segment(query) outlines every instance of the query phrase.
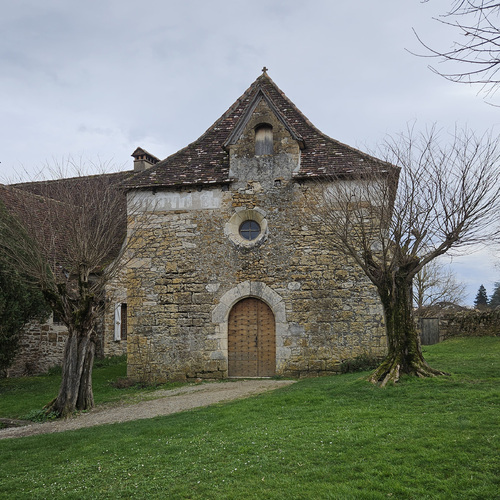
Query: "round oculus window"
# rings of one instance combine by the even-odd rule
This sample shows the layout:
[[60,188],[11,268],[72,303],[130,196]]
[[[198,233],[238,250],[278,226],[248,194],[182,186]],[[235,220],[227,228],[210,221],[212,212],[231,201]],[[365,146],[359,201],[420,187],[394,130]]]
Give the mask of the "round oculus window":
[[246,220],[241,223],[239,228],[239,232],[240,236],[246,240],[250,241],[255,239],[259,236],[261,232],[261,228],[259,224],[254,220]]
[[229,221],[225,224],[224,233],[230,240],[234,244],[239,248],[250,249],[256,247],[266,241],[268,233],[268,224],[265,211],[257,207],[251,209],[241,208],[232,215]]

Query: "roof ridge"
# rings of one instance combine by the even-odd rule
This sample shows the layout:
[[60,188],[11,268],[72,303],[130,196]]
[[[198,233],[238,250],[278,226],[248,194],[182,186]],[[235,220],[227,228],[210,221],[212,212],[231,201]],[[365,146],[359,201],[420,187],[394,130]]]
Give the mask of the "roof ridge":
[[75,181],[86,179],[109,178],[113,176],[117,176],[127,174],[133,174],[135,170],[130,169],[114,172],[107,172],[94,174],[84,175],[78,175],[71,177],[64,177],[53,179],[47,179],[32,181],[22,182],[18,182],[6,185],[7,186],[17,187],[20,186],[31,186],[49,184],[54,184],[58,182]]
[[[45,202],[65,205],[72,206],[71,204],[63,200],[59,200],[50,196],[36,193],[31,191],[27,189],[22,189],[14,185],[0,185],[0,189],[4,188],[9,191],[15,196],[21,196],[25,198],[30,198],[41,202]],[[2,201],[1,196],[0,197],[0,201]]]

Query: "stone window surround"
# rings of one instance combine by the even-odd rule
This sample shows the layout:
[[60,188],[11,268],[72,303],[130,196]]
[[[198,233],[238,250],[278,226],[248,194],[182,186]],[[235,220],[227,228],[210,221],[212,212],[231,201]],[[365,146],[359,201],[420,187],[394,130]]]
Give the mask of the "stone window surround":
[[[258,207],[252,209],[248,209],[245,207],[238,207],[235,212],[225,226],[224,233],[234,245],[240,248],[252,248],[262,243],[267,239],[268,233],[268,225],[265,211]],[[247,240],[240,235],[240,225],[247,220],[253,220],[258,223],[261,229],[260,233],[254,240]]]
[[221,297],[218,305],[213,309],[212,316],[212,322],[216,324],[214,339],[218,340],[218,349],[211,353],[211,359],[228,360],[228,320],[230,311],[235,304],[244,298],[253,297],[260,299],[270,307],[275,317],[276,347],[276,373],[279,374],[285,365],[286,361],[291,355],[290,348],[284,346],[284,339],[287,335],[289,329],[289,325],[286,319],[286,314],[285,303],[282,297],[263,282],[254,282],[246,281],[239,284],[228,291]]

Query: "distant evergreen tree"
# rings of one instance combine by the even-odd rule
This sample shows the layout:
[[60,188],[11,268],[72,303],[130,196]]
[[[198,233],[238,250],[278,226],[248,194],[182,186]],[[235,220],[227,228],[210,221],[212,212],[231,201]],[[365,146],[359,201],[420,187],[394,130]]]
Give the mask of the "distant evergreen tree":
[[492,308],[496,308],[496,307],[500,306],[500,282],[496,282],[498,283],[495,283],[495,287],[493,293],[490,298],[489,302],[489,306]]
[[480,286],[474,302],[475,307],[479,309],[487,308],[488,306],[488,298],[487,293],[485,288],[481,283],[481,286]]

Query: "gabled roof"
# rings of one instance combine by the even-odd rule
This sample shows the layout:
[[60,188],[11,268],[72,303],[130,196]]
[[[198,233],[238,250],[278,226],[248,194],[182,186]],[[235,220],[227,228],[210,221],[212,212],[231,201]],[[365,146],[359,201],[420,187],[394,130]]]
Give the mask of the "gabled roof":
[[290,133],[291,137],[299,143],[301,149],[305,148],[303,139],[280,112],[273,102],[261,86],[257,91],[231,134],[224,144],[224,148],[234,144],[238,141],[246,126],[250,120],[253,113],[261,100],[264,100],[268,106],[273,112],[289,133]]
[[160,187],[172,187],[186,185],[221,184],[231,182],[229,175],[229,156],[226,147],[236,141],[260,99],[264,99],[293,137],[298,141],[301,148],[301,166],[295,177],[299,178],[318,177],[333,175],[351,175],[359,171],[366,170],[367,164],[373,163],[379,166],[383,163],[373,157],[332,139],[315,128],[264,71],[236,102],[197,140],[145,171],[139,173],[122,185],[126,188],[133,189]]

